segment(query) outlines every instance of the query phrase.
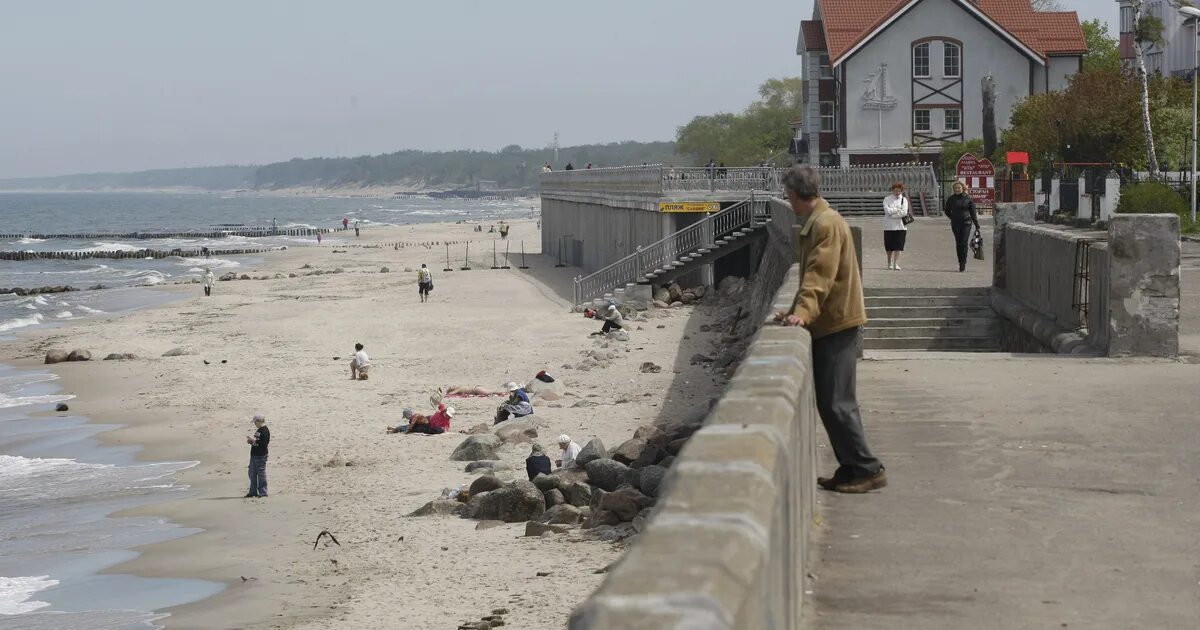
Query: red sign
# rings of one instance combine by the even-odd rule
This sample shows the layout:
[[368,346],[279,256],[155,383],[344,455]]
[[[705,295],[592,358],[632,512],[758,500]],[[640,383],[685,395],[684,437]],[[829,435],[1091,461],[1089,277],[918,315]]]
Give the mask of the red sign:
[[967,193],[973,200],[978,208],[985,209],[993,209],[995,204],[995,169],[989,158],[980,159],[970,153],[966,153],[957,161],[956,172],[957,178],[963,180],[967,187]]

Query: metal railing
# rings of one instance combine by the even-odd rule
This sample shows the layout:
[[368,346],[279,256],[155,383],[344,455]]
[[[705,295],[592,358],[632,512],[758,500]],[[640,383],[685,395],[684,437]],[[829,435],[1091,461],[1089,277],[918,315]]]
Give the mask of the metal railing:
[[[765,191],[779,193],[785,169],[769,167],[674,167],[658,165],[586,169],[542,173],[541,186],[543,193],[599,193],[643,195],[649,197],[661,197],[665,193],[712,192],[744,192]],[[822,178],[821,194],[838,196],[857,195],[885,195],[895,181],[903,183],[912,195],[925,194],[932,201],[940,198],[941,190],[932,166],[915,164],[891,164],[865,167],[816,167]]]
[[753,195],[730,207],[708,216],[654,243],[641,247],[635,252],[589,275],[576,277],[574,284],[574,303],[578,305],[627,284],[642,281],[647,273],[664,269],[684,256],[701,253],[700,249],[706,248],[717,249],[716,241],[752,224],[757,220],[770,221],[770,211],[765,197],[757,198]]
[[1090,325],[1093,294],[1090,284],[1093,266],[1090,259],[1092,244],[1104,239],[1046,227],[1011,224],[1006,235],[1007,288],[1010,293],[1062,327],[1072,330],[1080,330]]

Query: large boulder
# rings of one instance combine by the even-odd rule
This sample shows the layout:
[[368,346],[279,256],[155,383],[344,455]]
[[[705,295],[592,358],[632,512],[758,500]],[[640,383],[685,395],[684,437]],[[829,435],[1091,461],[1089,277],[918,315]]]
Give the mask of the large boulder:
[[600,500],[598,508],[602,511],[608,511],[616,514],[622,522],[631,522],[643,509],[654,506],[654,499],[646,496],[634,488],[625,487],[613,492],[605,493]]
[[539,520],[544,523],[555,524],[576,525],[582,522],[583,518],[583,511],[578,507],[567,504],[562,504],[549,507],[541,516]]
[[589,462],[585,467],[591,484],[608,491],[616,490],[620,485],[624,484],[629,467],[612,459],[605,458]]
[[111,353],[104,357],[104,361],[115,360],[132,360],[137,358],[135,354],[131,353]]
[[547,508],[551,508],[556,506],[565,504],[566,502],[564,494],[559,489],[551,489],[551,490],[544,492],[544,496]]
[[162,354],[163,357],[175,357],[195,354],[192,348],[185,346],[177,347],[167,351]]
[[44,362],[46,364],[54,364],[68,361],[69,353],[64,350],[58,350],[56,349],[47,351]]
[[472,496],[499,489],[504,486],[504,482],[492,474],[485,474],[474,480],[469,487],[469,494]]
[[665,452],[656,446],[646,445],[642,450],[638,457],[632,462],[631,467],[635,468],[641,468],[656,464],[666,456]]
[[451,461],[467,461],[472,462],[482,460],[498,460],[497,450],[501,444],[501,440],[494,435],[473,435],[466,438],[454,451],[450,457]]
[[89,361],[92,359],[92,355],[90,351],[82,349],[75,349],[70,352],[66,360],[70,362]]
[[464,513],[468,518],[487,520],[499,520],[510,523],[535,519],[546,510],[544,495],[528,480],[516,480],[499,489],[472,496]]
[[598,438],[593,438],[583,447],[577,455],[575,461],[577,466],[586,467],[586,464],[592,461],[609,457],[608,453],[602,441]]
[[656,434],[659,431],[658,426],[651,424],[638,427],[633,434],[633,438],[648,440]]
[[563,477],[556,475],[550,475],[540,474],[531,481],[541,492],[548,492],[552,490],[562,490]]
[[644,467],[639,470],[638,481],[638,488],[644,494],[650,497],[657,497],[663,480],[667,472],[666,468],[656,465],[650,465]]
[[570,531],[569,526],[554,524],[547,524],[531,520],[526,523],[525,537],[538,537],[548,533],[566,533]]
[[465,468],[465,472],[470,473],[479,471],[496,472],[511,470],[512,466],[509,464],[497,461],[485,461],[469,462]]
[[457,501],[446,499],[436,499],[407,515],[411,517],[432,516],[444,516],[456,514],[466,506]]
[[643,450],[646,446],[646,441],[638,438],[633,438],[622,443],[611,455],[612,459],[626,465],[630,465],[639,458]]
[[568,504],[578,507],[582,507],[590,505],[592,496],[592,489],[590,485],[581,481],[577,481],[566,486],[562,489]]
[[538,437],[538,432],[534,422],[524,419],[505,422],[493,433],[504,443],[515,444],[531,442]]

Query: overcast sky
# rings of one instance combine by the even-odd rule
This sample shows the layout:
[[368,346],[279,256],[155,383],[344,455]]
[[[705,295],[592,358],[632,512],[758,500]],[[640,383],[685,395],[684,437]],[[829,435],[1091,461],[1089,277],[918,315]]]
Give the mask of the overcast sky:
[[[800,74],[794,45],[800,20],[810,17],[812,0],[602,0],[590,2],[527,0],[5,0],[0,8],[0,178],[238,163],[257,164],[302,157],[372,154],[403,149],[498,149],[506,145],[545,146],[558,131],[563,146],[595,142],[674,139],[675,128],[698,114],[740,110],[754,98],[756,88],[765,78]],[[1116,21],[1115,0],[1059,0],[1084,17]]]

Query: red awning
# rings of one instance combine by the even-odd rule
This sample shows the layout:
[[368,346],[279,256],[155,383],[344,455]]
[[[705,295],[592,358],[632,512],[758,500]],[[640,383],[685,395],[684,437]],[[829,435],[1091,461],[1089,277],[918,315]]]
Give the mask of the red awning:
[[1030,161],[1028,152],[1007,152],[1006,161],[1008,165],[1021,164],[1029,165]]

